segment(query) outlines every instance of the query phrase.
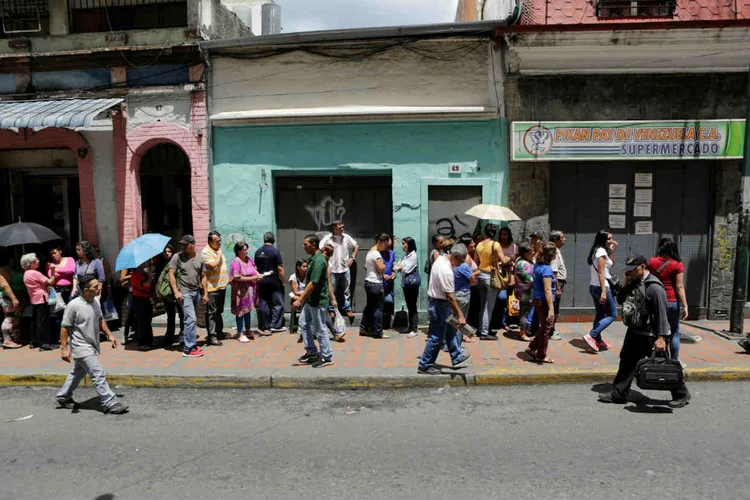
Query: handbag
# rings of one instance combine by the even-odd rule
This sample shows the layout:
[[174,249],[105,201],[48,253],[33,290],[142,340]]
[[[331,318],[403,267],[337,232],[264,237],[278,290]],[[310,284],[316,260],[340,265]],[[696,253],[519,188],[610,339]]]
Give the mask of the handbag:
[[622,287],[621,281],[617,275],[612,275],[611,277],[606,279],[610,286],[610,290],[613,296],[617,296]]
[[391,326],[395,329],[400,328],[406,328],[408,325],[408,313],[405,311],[403,305],[401,310],[396,312]]
[[520,302],[515,295],[515,290],[508,296],[508,315],[512,317],[516,317],[520,315]]
[[414,268],[416,269],[412,272],[405,275],[403,279],[403,287],[421,287],[421,277],[418,268]]
[[507,289],[510,282],[510,279],[508,274],[504,267],[498,265],[498,261],[494,246],[496,242],[493,242],[491,250],[492,256],[492,267],[490,284],[491,288],[496,289],[501,291]]
[[683,369],[679,361],[670,359],[666,357],[666,350],[663,357],[656,357],[656,351],[654,350],[651,355],[638,361],[636,368],[636,383],[639,388],[646,390],[660,390],[669,391],[678,390],[683,386],[684,380],[684,374]]

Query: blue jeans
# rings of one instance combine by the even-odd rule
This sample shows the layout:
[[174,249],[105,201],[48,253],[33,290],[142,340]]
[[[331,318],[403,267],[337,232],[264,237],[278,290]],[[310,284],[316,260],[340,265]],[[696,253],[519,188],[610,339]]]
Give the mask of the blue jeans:
[[[306,304],[302,307],[300,323],[299,327],[302,333],[306,352],[310,355],[315,356],[320,352],[320,356],[326,360],[333,360],[333,353],[326,325],[326,318],[327,312],[326,307]],[[320,346],[320,350],[317,349],[314,339],[316,336]]]
[[116,404],[117,400],[116,396],[107,383],[105,373],[96,355],[93,355],[82,358],[73,358],[73,367],[64,384],[57,394],[57,397],[72,397],[73,393],[81,381],[88,374],[91,378],[95,389],[100,398],[102,404],[105,408],[109,408]]
[[600,286],[590,285],[590,293],[594,302],[596,313],[592,329],[589,334],[596,340],[600,342],[602,332],[617,318],[617,305],[609,287],[606,287],[607,299],[604,304],[599,303],[602,290]]
[[365,281],[366,302],[366,306],[363,311],[360,326],[360,330],[370,331],[373,337],[382,337],[383,333],[382,322],[384,299],[384,287],[382,283],[374,283]]
[[427,368],[433,366],[444,343],[447,344],[451,357],[452,362],[454,365],[461,361],[463,355],[458,340],[459,333],[446,322],[447,318],[453,313],[447,301],[440,301],[429,298],[428,303],[429,326],[428,339],[422,356],[419,362],[419,368]]
[[265,330],[276,329],[281,329],[283,324],[284,300],[281,290],[273,286],[260,286],[259,290],[260,308],[263,320]]
[[243,316],[236,316],[236,320],[237,330],[239,334],[243,333],[243,322],[244,324],[244,331],[246,332],[251,330],[252,311],[250,311]]
[[[507,306],[508,302],[508,293],[507,289],[499,292],[497,297],[496,308],[500,308],[499,314],[501,315],[501,328],[507,327],[507,323],[508,315],[507,317],[508,310]],[[494,311],[493,311],[490,317],[490,322],[495,313]]]
[[[470,303],[470,290],[461,290],[454,293],[455,298],[461,311],[465,318],[469,317],[468,316],[468,312]],[[456,335],[459,347],[460,347],[462,343],[462,339],[463,335],[459,331]]]
[[184,300],[182,304],[184,317],[184,329],[183,334],[184,348],[184,352],[188,353],[196,346],[197,338],[197,331],[196,312],[198,305],[198,301],[201,300],[201,292],[197,291],[188,291],[182,292]]
[[680,316],[681,308],[679,302],[667,302],[667,317],[670,328],[671,334],[669,338],[669,344],[670,356],[672,360],[679,360],[680,342],[680,333],[679,329],[680,323]]
[[333,288],[339,311],[345,314],[351,310],[351,296],[350,292],[351,288],[351,277],[350,270],[347,269],[347,271],[343,273],[331,273],[331,284]]
[[491,287],[491,274],[487,272],[482,271],[478,278],[478,286],[484,288],[485,296],[485,301],[480,306],[480,335],[488,335],[490,332],[490,322],[498,295],[498,290]]

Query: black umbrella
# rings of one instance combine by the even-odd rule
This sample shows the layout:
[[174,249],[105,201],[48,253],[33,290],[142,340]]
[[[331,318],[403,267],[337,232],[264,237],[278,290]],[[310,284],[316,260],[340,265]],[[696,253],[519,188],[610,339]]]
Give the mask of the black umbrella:
[[7,247],[16,245],[39,244],[49,241],[63,239],[45,226],[33,223],[18,222],[16,223],[0,227],[0,246]]

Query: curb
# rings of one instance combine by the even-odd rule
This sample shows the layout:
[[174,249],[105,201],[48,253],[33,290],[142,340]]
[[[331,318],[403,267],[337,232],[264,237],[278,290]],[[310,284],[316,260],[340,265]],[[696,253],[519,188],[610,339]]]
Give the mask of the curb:
[[688,322],[681,321],[680,323],[690,327],[716,335],[727,340],[734,341],[740,340],[747,336],[744,334],[736,334],[738,335],[731,334],[723,330],[719,330],[715,329],[705,326]]
[[[549,385],[583,383],[610,383],[616,372],[616,366],[608,368],[588,370],[570,369],[542,372],[516,371],[509,369],[493,369],[478,373],[448,374],[438,376],[381,374],[355,375],[327,375],[312,377],[284,375],[240,376],[223,376],[109,375],[108,380],[113,387],[176,388],[208,389],[215,388],[250,389],[255,388],[337,390],[352,391],[356,390],[422,388],[529,385]],[[737,381],[750,380],[750,366],[733,365],[728,366],[685,369],[686,381]],[[66,375],[39,374],[35,375],[0,375],[0,387],[27,387],[38,386],[59,387],[65,382]],[[87,378],[82,385],[91,387],[91,381]]]

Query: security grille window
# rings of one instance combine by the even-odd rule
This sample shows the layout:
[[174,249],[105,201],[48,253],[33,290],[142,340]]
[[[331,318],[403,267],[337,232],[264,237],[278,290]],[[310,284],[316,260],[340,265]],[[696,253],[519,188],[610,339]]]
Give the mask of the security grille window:
[[676,6],[676,0],[598,0],[596,4],[596,9],[597,17],[604,19],[620,18],[655,17],[673,17]]
[[181,27],[187,26],[187,0],[70,0],[69,7],[72,31],[78,33],[117,31],[141,29],[151,29]]
[[48,0],[0,0],[0,17],[2,21],[2,36],[12,36],[19,34],[44,33],[48,28]]

